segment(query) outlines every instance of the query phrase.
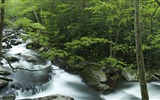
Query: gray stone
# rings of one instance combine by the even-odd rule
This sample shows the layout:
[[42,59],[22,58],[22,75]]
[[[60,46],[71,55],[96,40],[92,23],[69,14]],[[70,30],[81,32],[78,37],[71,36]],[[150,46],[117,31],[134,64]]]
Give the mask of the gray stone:
[[100,71],[93,71],[89,69],[85,69],[82,71],[82,75],[87,83],[92,86],[93,86],[101,84],[101,82],[105,82],[107,80],[106,76],[104,72],[99,70]]
[[0,97],[0,100],[15,100],[15,95],[5,95],[7,96]]
[[7,37],[3,37],[2,42],[4,42],[8,41]]
[[105,73],[102,71],[92,71],[92,73],[96,78],[97,76],[97,80],[98,78],[100,82],[105,82],[107,79]]
[[113,90],[112,88],[105,84],[101,84],[97,86],[96,85],[96,89],[102,93],[104,93],[109,92]]
[[128,68],[125,68],[122,72],[123,77],[127,79],[125,80],[132,81],[137,81],[138,79],[138,77],[137,70],[132,69]]
[[14,39],[12,40],[11,41],[12,46],[13,45],[17,45],[22,43],[22,42]]
[[0,74],[0,79],[2,79],[8,81],[13,81],[13,80],[1,75]]
[[8,83],[8,82],[4,80],[0,80],[0,87],[3,87],[7,85]]
[[27,60],[29,62],[36,62],[37,61],[36,58],[30,57],[28,57]]
[[12,73],[8,71],[7,70],[0,66],[0,75],[10,75]]
[[12,48],[11,44],[8,44],[2,47],[5,49],[9,49]]
[[7,57],[7,61],[8,60],[12,62],[20,61],[19,60],[19,59],[15,57]]

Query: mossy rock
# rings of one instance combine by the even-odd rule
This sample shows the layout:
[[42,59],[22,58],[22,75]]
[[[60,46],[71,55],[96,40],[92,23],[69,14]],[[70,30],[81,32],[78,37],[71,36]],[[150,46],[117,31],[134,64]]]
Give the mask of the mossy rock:
[[104,72],[99,70],[100,71],[93,71],[89,69],[85,69],[82,71],[82,75],[87,83],[92,86],[95,86],[101,84],[101,82],[105,82],[107,80],[106,76]]
[[123,68],[122,74],[125,79],[129,81],[138,81],[138,75],[137,70],[129,68],[125,68],[124,70]]
[[96,90],[97,90],[101,93],[105,93],[105,94],[110,92],[114,90],[113,89],[107,85],[105,84],[101,84],[96,86]]

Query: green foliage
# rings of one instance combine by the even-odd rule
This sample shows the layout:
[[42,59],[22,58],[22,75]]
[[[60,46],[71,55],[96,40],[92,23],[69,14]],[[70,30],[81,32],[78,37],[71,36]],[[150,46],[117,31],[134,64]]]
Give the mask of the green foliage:
[[[23,28],[28,35],[26,39],[28,38],[42,46],[49,48],[48,52],[44,52],[41,54],[50,59],[54,60],[57,56],[61,58],[65,58],[67,63],[74,64],[78,64],[81,62],[86,61],[98,63],[102,66],[111,62],[113,67],[121,68],[130,66],[135,67],[135,52],[134,27],[134,13],[133,0],[77,0],[42,0],[7,0],[6,6],[6,17],[5,22],[10,26],[16,28]],[[154,15],[154,13],[158,4],[152,0],[142,1],[141,10],[141,24],[142,26],[141,31],[142,35],[144,56],[145,62],[147,67],[158,66],[160,67],[160,64],[158,60],[160,56],[160,52],[158,50],[160,47],[160,31],[159,29],[160,25],[159,21],[160,9],[158,9]],[[40,22],[36,21],[38,16],[39,21]]]
[[124,69],[122,68],[127,66],[128,65],[124,62],[111,57],[107,57],[109,58],[105,58],[101,61],[98,63],[102,66],[107,66],[108,68],[108,64],[110,67],[115,67],[120,69]]
[[19,18],[19,20],[17,20],[14,22],[16,26],[16,27],[23,26],[21,27],[26,27],[30,26],[30,25],[33,21],[25,17],[23,18]]
[[120,45],[115,45],[113,48],[113,50],[120,51],[124,54],[125,53],[129,53],[129,49],[135,50],[133,49],[135,49],[134,46],[130,46],[126,44],[118,44]]
[[43,55],[45,57],[50,58],[48,59],[53,60],[57,57],[61,58],[65,57],[69,55],[66,51],[55,49],[57,48],[52,48],[50,49],[46,52],[42,52],[41,55]]
[[114,43],[106,39],[102,38],[97,38],[87,37],[83,37],[78,40],[75,40],[71,42],[68,42],[65,44],[67,48],[75,49],[79,49],[83,47],[91,46],[92,44],[103,43]]
[[67,63],[72,64],[77,63],[82,61],[86,61],[85,60],[83,57],[75,55],[71,55],[73,56],[69,56],[67,59]]
[[62,5],[58,5],[58,8],[59,12],[64,13],[65,13],[65,12],[70,10],[70,6],[72,5],[66,4],[60,4]]
[[[153,44],[155,48],[160,48],[160,34],[158,34],[154,36],[152,41],[151,42],[152,46]],[[159,32],[160,32],[160,31],[159,30]]]

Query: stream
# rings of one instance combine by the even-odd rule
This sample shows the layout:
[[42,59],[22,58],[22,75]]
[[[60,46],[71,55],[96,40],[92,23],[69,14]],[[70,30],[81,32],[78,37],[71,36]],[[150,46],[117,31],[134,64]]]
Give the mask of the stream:
[[[57,66],[51,64],[50,60],[45,59],[39,55],[34,50],[26,49],[26,45],[31,41],[24,42],[21,38],[16,38],[17,41],[21,41],[23,43],[16,45],[12,45],[12,48],[6,49],[5,48],[6,53],[4,54],[6,57],[11,56],[17,58],[17,61],[11,62],[12,66],[20,68],[23,68],[32,70],[36,70],[43,69],[51,65],[51,67],[44,70],[39,71],[17,70],[17,72],[12,72],[12,74],[8,76],[9,78],[13,79],[7,86],[0,90],[0,96],[13,93],[16,95],[16,100],[22,99],[43,97],[46,96],[55,94],[59,94],[66,95],[72,97],[76,100],[140,100],[141,96],[140,94],[139,83],[137,82],[125,82],[121,83],[117,89],[113,92],[106,94],[101,94],[96,91],[87,85],[79,75],[76,75],[68,73],[62,69],[61,69]],[[160,98],[160,82],[158,81],[156,82],[152,82],[148,83],[148,85],[150,100],[159,100]],[[12,70],[4,58],[3,60],[2,58],[1,63],[3,63],[3,67],[11,71],[13,71]],[[5,33],[5,35],[9,35],[8,34],[12,35],[15,33],[10,32],[9,33]],[[3,46],[7,44],[7,42],[3,42]],[[30,58],[34,59],[34,61],[29,61]]]

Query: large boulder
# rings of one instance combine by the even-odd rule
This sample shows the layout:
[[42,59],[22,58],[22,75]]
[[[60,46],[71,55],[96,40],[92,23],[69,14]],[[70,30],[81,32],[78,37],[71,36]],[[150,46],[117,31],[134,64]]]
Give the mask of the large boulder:
[[101,84],[101,83],[106,81],[107,80],[106,76],[104,72],[100,70],[98,71],[93,71],[89,69],[85,69],[82,71],[82,75],[86,81],[89,85],[93,86]]
[[100,70],[100,68],[94,68],[96,67],[88,68],[90,67],[86,68],[82,71],[82,75],[87,84],[93,87],[101,93],[107,93],[113,90],[107,83],[107,77],[104,71]]
[[129,68],[125,68],[122,72],[123,77],[128,81],[138,81],[138,75],[137,70]]

